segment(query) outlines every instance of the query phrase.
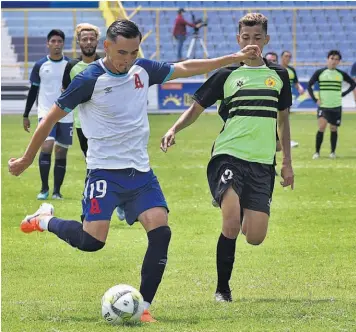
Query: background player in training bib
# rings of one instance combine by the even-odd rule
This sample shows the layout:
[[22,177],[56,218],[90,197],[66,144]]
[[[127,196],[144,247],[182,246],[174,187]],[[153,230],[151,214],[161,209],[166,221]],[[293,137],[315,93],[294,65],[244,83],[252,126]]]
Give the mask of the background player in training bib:
[[[75,36],[80,47],[81,51],[81,56],[78,58],[70,60],[66,65],[62,81],[62,87],[64,91],[69,85],[73,78],[87,68],[88,65],[94,61],[99,59],[100,57],[96,52],[99,40],[100,35],[99,28],[91,24],[87,23],[82,23],[77,25],[75,32]],[[74,125],[76,129],[77,134],[81,149],[86,158],[88,148],[87,139],[83,134],[78,114],[78,108],[73,109],[74,121]]]
[[[61,94],[63,72],[69,59],[63,55],[63,51],[65,36],[61,30],[57,29],[50,31],[47,37],[47,45],[50,54],[36,62],[31,73],[30,78],[31,85],[27,99],[25,111],[23,115],[23,125],[25,130],[29,133],[30,121],[28,117],[32,107],[38,95],[38,118],[39,122],[48,114],[53,104]],[[51,154],[55,145],[55,154],[54,177],[53,199],[62,199],[60,189],[64,179],[66,170],[67,154],[68,147],[72,144],[73,115],[69,114],[57,122],[42,145],[39,160],[39,167],[42,185],[40,192],[36,198],[43,201],[49,197],[49,186],[48,181],[51,164]]]
[[[148,247],[142,266],[142,275],[140,291],[145,301],[145,310],[149,307],[161,281],[167,260],[167,253],[172,231],[168,225],[168,207],[158,181],[150,167],[147,146],[150,132],[147,111],[148,90],[150,85],[159,84],[172,79],[203,74],[224,66],[242,61],[250,56],[259,55],[258,46],[248,46],[238,53],[214,59],[192,60],[171,64],[143,59],[137,59],[142,36],[136,24],[127,20],[117,20],[108,28],[104,45],[106,57],[89,65],[87,69],[75,77],[37,129],[23,157],[9,160],[9,171],[14,175],[19,175],[31,164],[38,150],[55,123],[69,112],[79,105],[79,115],[84,135],[88,138],[87,167],[89,171],[83,202],[83,223],[72,220],[66,220],[53,217],[53,206],[45,204],[34,214],[25,218],[21,224],[21,230],[26,233],[48,230],[72,246],[84,251],[97,251],[104,247],[113,211],[119,205],[124,208],[127,223],[131,225],[138,220],[147,232]],[[140,320],[144,321],[154,321],[147,309]]]
[[[218,100],[222,100],[219,112],[224,122],[224,126],[214,143],[211,160],[208,165],[207,173],[210,189],[215,201],[219,203],[222,211],[222,231],[217,246],[217,269],[218,279],[215,297],[218,302],[232,301],[229,283],[234,261],[236,240],[240,230],[240,222],[242,222],[242,233],[246,235],[247,242],[254,245],[260,245],[266,236],[275,175],[273,163],[276,151],[276,121],[278,117],[278,125],[281,138],[283,157],[281,175],[284,179],[283,186],[294,186],[294,177],[291,163],[290,146],[289,111],[292,101],[289,79],[286,70],[277,64],[270,63],[258,56],[251,56],[238,67],[229,67],[218,70],[195,94],[193,105],[184,113],[162,139],[161,148],[165,152],[174,142],[175,134],[195,121],[204,110],[212,105]],[[261,14],[251,13],[243,17],[239,22],[239,33],[237,37],[240,48],[256,44],[262,50],[269,40],[267,33],[267,18]],[[241,218],[241,209],[243,209],[243,222]]]
[[[341,124],[342,110],[342,98],[349,93],[355,88],[355,83],[348,74],[336,68],[342,59],[340,51],[332,50],[328,52],[327,61],[327,67],[317,70],[312,76],[308,84],[308,91],[311,97],[318,105],[317,114],[319,128],[316,137],[316,151],[313,156],[313,159],[318,159],[320,156],[320,150],[323,140],[324,132],[329,122],[330,125],[330,134],[331,152],[329,157],[333,159],[336,158],[335,150],[336,150],[338,134],[337,129]],[[312,86],[318,81],[320,90],[318,99],[315,97]],[[342,92],[342,82],[345,81],[351,86],[346,91]]]

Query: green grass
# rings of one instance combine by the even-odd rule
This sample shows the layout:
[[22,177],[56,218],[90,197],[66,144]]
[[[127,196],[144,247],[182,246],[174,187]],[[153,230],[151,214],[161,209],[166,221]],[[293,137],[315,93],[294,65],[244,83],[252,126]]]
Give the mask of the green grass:
[[[21,116],[2,116],[2,331],[14,332],[41,331],[49,332],[156,331],[356,331],[356,212],[356,149],[354,133],[356,114],[345,114],[339,137],[338,160],[329,160],[329,133],[325,134],[321,160],[310,160],[314,150],[316,127],[316,115],[299,115],[292,115],[293,139],[298,140],[301,146],[293,150],[296,186],[293,192],[276,185],[268,234],[264,243],[258,247],[249,246],[241,236],[238,240],[235,265],[231,284],[235,301],[230,304],[218,304],[213,301],[216,280],[215,261],[216,242],[220,232],[220,211],[212,207],[206,177],[206,168],[212,143],[221,127],[221,121],[214,115],[202,116],[197,123],[177,136],[177,145],[164,155],[159,149],[160,138],[178,116],[151,116],[151,138],[149,147],[152,166],[159,179],[171,210],[169,220],[173,233],[165,276],[152,307],[152,313],[159,320],[158,324],[135,327],[111,327],[100,317],[100,297],[110,287],[119,283],[127,283],[139,288],[141,263],[146,247],[146,235],[139,224],[129,227],[114,216],[106,247],[97,253],[84,253],[72,248],[49,233],[24,235],[19,230],[19,223],[25,215],[36,210],[39,205],[36,196],[40,187],[37,161],[19,178],[11,177],[6,170],[9,157],[19,157],[25,149],[30,136],[22,130]],[[85,166],[76,138],[74,147],[70,149],[66,179],[62,191],[66,200],[53,202],[58,216],[77,220],[81,211],[80,202],[85,171]]]

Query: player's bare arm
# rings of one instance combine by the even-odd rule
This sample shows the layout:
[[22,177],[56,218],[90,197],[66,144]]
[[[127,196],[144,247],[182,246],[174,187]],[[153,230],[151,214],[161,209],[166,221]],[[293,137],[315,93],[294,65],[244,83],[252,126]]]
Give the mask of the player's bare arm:
[[47,116],[45,116],[38,126],[23,156],[19,158],[11,158],[8,163],[10,173],[13,175],[18,176],[29,167],[32,163],[38,151],[45,140],[48,136],[53,127],[57,122],[68,114],[68,113],[63,110],[56,105],[54,105],[51,109]]
[[294,189],[294,175],[292,165],[291,155],[290,134],[289,110],[289,109],[287,109],[278,112],[278,129],[280,137],[280,141],[282,146],[282,150],[283,158],[282,162],[281,175],[284,180],[280,183],[284,187],[291,186],[292,189]]
[[204,108],[196,102],[194,102],[189,109],[184,112],[175,123],[167,132],[161,139],[161,148],[163,152],[166,152],[169,147],[175,144],[175,134],[194,123],[198,118],[204,110]]
[[235,63],[242,62],[252,56],[261,57],[261,51],[257,45],[248,45],[238,52],[233,54],[212,59],[205,59],[189,60],[174,64],[174,72],[171,77],[170,80],[204,74],[222,67]]

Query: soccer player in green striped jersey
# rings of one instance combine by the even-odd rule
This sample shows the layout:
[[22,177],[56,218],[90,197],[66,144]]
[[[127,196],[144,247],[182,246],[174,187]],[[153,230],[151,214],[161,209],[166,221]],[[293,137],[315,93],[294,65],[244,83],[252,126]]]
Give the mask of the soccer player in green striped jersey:
[[[217,270],[218,278],[215,299],[220,302],[232,301],[229,283],[234,263],[236,239],[241,229],[248,243],[255,245],[262,244],[267,232],[271,201],[275,178],[274,161],[276,150],[276,124],[278,123],[283,155],[281,174],[283,180],[281,184],[285,187],[294,185],[294,178],[291,160],[290,145],[289,108],[292,103],[291,90],[287,71],[277,64],[270,63],[260,56],[252,56],[237,66],[224,68],[218,71],[203,84],[194,95],[194,103],[177,121],[161,140],[161,148],[164,152],[174,143],[176,133],[193,123],[206,108],[212,105],[218,100],[223,100],[218,111],[225,124],[214,144],[207,172],[210,189],[215,201],[220,205],[222,212],[222,229],[217,246]],[[257,45],[262,52],[264,46],[270,41],[267,32],[267,18],[260,13],[249,13],[239,21],[238,43],[241,49],[249,45]]]
[[[342,108],[342,97],[343,97],[355,89],[355,83],[348,74],[338,69],[337,68],[342,58],[341,53],[335,49],[328,52],[327,63],[327,67],[317,70],[311,78],[308,84],[308,91],[313,100],[317,103],[318,107],[317,113],[318,123],[318,131],[316,137],[316,151],[313,156],[313,159],[318,159],[320,156],[320,150],[323,140],[324,132],[329,122],[330,125],[330,134],[331,152],[329,157],[333,159],[336,158],[335,150],[336,150],[338,134],[337,129],[341,124]],[[312,86],[318,81],[320,90],[318,99],[314,94]],[[350,85],[346,91],[342,92],[342,82],[345,81]]]

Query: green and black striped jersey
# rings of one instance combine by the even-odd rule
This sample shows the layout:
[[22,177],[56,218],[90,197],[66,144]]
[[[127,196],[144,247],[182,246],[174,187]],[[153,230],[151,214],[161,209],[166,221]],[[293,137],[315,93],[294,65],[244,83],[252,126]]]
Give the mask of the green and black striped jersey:
[[278,110],[288,109],[292,104],[291,90],[287,70],[280,66],[266,61],[264,65],[259,67],[250,67],[245,65],[223,68],[218,71],[198,89],[193,98],[198,104],[205,108],[209,107],[221,99],[219,114],[225,123],[224,127],[215,141],[212,156],[227,154],[247,161],[273,165],[276,147],[276,122]]
[[297,74],[295,70],[292,66],[287,66],[286,69],[287,70],[290,82],[291,87],[292,85],[297,83],[299,82],[298,79]]
[[[310,95],[315,102],[317,102],[317,98],[315,97],[312,86],[318,81],[320,90],[319,95],[320,103],[320,107],[328,109],[338,108],[342,106],[342,97],[352,91],[355,87],[355,83],[351,77],[346,73],[338,69],[333,69],[323,68],[316,71],[311,78],[308,84],[308,90]],[[345,81],[351,86],[346,91],[342,92],[342,82]]]

